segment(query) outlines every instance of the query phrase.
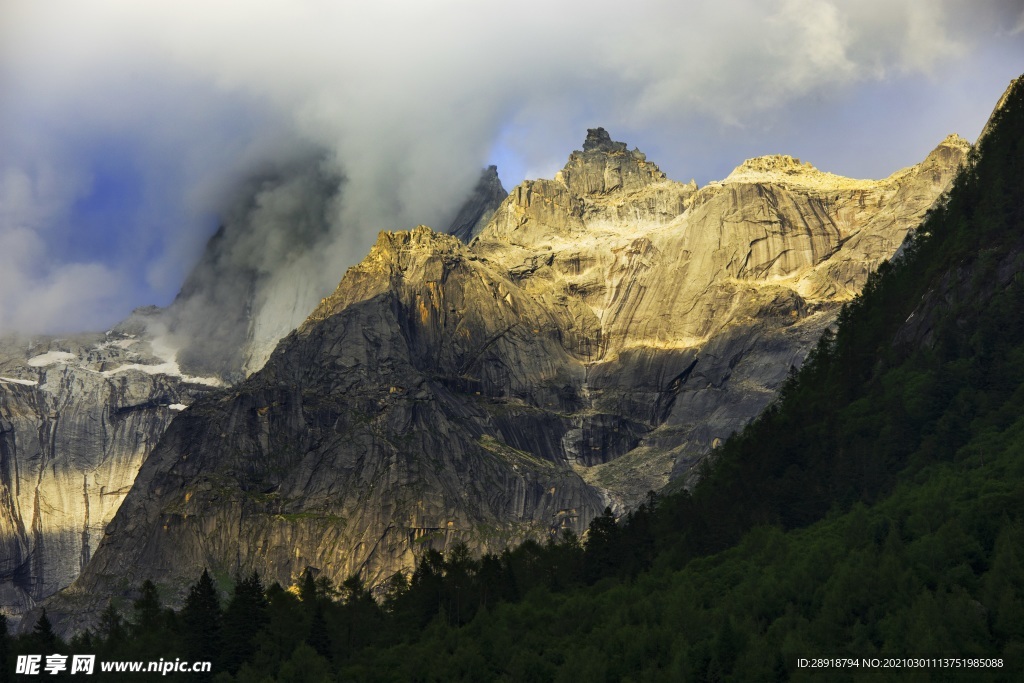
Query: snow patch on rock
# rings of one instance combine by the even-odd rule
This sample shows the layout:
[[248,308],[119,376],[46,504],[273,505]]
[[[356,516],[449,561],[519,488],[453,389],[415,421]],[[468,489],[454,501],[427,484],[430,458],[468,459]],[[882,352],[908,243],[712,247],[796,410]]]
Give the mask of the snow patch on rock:
[[76,354],[62,351],[50,351],[43,354],[38,355],[31,358],[27,361],[29,366],[36,367],[43,367],[54,364],[61,363],[66,363],[77,358]]
[[19,384],[27,386],[37,386],[38,382],[35,380],[29,380],[13,378],[4,377],[0,376],[0,383],[10,383]]

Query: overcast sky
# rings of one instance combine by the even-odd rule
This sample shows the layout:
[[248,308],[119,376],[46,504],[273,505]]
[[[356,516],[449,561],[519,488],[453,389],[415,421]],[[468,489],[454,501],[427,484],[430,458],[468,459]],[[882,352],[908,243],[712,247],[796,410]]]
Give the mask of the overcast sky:
[[589,2],[442,0],[410,2],[302,0],[4,0],[0,6],[0,332],[104,329],[140,304],[168,304],[239,187],[253,174],[311,149],[325,149],[324,164],[348,179],[331,221],[333,266],[322,275],[326,288],[363,256],[379,230],[442,224],[456,209],[483,166],[495,162],[507,190],[525,177],[550,177],[582,143],[586,127],[605,126],[615,138],[639,147],[673,179],[720,180],[745,158],[770,153],[789,153],[832,173],[877,178],[919,161],[949,132],[973,140],[1010,79],[1024,72],[1024,0],[781,0]]

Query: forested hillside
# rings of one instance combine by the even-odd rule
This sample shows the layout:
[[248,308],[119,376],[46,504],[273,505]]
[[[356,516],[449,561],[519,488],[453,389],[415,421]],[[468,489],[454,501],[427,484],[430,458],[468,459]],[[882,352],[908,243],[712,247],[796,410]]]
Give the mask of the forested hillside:
[[[58,642],[42,622],[32,635],[2,641],[9,675],[14,652],[90,651],[110,659],[210,659],[218,681],[668,681],[695,680],[1019,680],[1024,662],[1024,86],[1018,81],[943,202],[933,210],[899,258],[879,271],[761,418],[714,453],[694,490],[655,498],[618,523],[609,513],[593,521],[584,543],[569,535],[545,545],[530,543],[497,556],[472,557],[461,545],[445,556],[429,551],[409,581],[399,575],[377,603],[355,577],[337,589],[311,576],[296,590],[262,586],[258,577],[220,577],[220,596],[208,574],[197,583],[181,613],[160,609],[157,588],[148,584],[137,603],[109,607],[99,633],[83,633],[68,645]],[[797,666],[799,657],[900,657],[981,658],[999,663],[986,668],[925,668],[867,672],[863,668],[817,671]]]

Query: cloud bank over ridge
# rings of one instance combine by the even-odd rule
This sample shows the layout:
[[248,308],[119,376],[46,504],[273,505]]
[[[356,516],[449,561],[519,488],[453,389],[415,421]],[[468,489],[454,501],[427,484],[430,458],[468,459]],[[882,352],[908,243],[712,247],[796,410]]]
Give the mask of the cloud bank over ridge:
[[[496,162],[507,187],[525,176],[548,175],[581,140],[584,127],[600,125],[647,152],[670,176],[706,182],[752,154],[789,151],[837,173],[883,175],[919,159],[959,120],[979,128],[998,92],[1024,64],[1021,3],[907,0],[680,3],[655,0],[633,4],[590,2],[492,4],[466,1],[339,3],[322,0],[141,3],[124,0],[12,0],[0,10],[0,332],[83,329],[108,325],[137,304],[169,302],[243,183],[301,150],[316,150],[327,172],[346,178],[340,202],[333,202],[315,287],[326,291],[365,253],[378,230],[444,224],[487,162]],[[268,226],[266,258],[290,226]],[[875,148],[865,149],[863,137],[891,129]]]

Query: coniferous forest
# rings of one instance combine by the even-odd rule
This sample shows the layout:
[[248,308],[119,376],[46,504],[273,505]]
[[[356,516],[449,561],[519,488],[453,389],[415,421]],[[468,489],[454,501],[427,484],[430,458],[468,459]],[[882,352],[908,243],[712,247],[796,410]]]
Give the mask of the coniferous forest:
[[[712,454],[695,489],[656,496],[621,520],[609,512],[593,521],[585,540],[570,535],[477,558],[458,544],[445,555],[428,550],[410,578],[399,575],[373,596],[356,576],[337,587],[308,575],[299,586],[264,585],[258,575],[214,579],[204,571],[177,612],[163,606],[157,584],[146,582],[134,602],[109,605],[98,628],[62,642],[43,616],[30,635],[0,637],[0,680],[12,680],[14,656],[23,652],[89,652],[103,659],[150,660],[175,658],[212,661],[214,681],[533,681],[1020,680],[1024,672],[1024,88],[1017,84],[952,187],[895,261],[883,265],[764,414]],[[810,669],[797,662],[822,658],[984,658],[1002,663],[984,668]]]

